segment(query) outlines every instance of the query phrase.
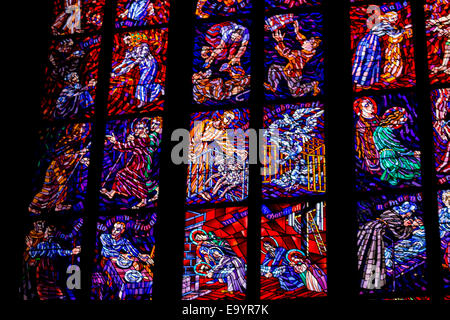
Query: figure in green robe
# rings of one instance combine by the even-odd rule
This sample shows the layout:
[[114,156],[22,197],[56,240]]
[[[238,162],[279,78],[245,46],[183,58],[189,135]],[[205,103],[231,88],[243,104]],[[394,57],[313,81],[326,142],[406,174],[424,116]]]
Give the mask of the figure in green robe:
[[395,133],[407,122],[406,109],[398,107],[394,107],[386,111],[381,120],[379,125],[374,132],[373,137],[374,142],[379,154],[380,160],[380,165],[383,171],[381,178],[382,181],[386,181],[394,186],[399,184],[403,180],[411,181],[420,175],[420,151],[413,151],[404,146]]

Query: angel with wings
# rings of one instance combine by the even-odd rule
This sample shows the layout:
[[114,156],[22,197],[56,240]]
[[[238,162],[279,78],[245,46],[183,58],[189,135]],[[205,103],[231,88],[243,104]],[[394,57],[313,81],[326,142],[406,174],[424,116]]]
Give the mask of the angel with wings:
[[281,187],[289,189],[297,188],[300,185],[308,185],[308,176],[311,170],[307,165],[305,160],[301,156],[304,151],[305,145],[317,134],[318,119],[323,115],[324,110],[320,108],[299,108],[291,115],[288,113],[284,113],[283,118],[273,121],[265,134],[271,145],[275,145],[282,156],[278,163],[288,168],[276,179],[272,179],[272,182]]

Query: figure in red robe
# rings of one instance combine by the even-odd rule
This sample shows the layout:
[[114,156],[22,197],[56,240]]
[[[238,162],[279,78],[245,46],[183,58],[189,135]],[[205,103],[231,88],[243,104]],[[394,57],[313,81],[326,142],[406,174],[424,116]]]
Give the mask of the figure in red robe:
[[379,160],[379,155],[374,143],[373,134],[379,123],[379,118],[377,114],[377,106],[374,100],[368,97],[363,97],[355,100],[353,108],[355,113],[359,118],[356,124],[356,150],[358,158],[361,160],[363,170],[373,174],[380,174],[381,170]]
[[132,207],[132,209],[138,209],[147,206],[147,197],[151,192],[156,191],[156,195],[149,201],[156,201],[158,193],[158,187],[156,181],[151,180],[150,176],[151,172],[152,156],[158,148],[160,140],[161,128],[161,117],[154,117],[150,123],[150,133],[148,129],[148,118],[139,119],[134,126],[134,132],[128,136],[126,142],[117,141],[113,133],[106,138],[114,145],[114,149],[123,153],[128,152],[132,153],[132,156],[125,166],[117,172],[110,192],[106,188],[102,188],[100,192],[111,199],[117,194],[127,197],[133,196],[139,199],[139,203]]

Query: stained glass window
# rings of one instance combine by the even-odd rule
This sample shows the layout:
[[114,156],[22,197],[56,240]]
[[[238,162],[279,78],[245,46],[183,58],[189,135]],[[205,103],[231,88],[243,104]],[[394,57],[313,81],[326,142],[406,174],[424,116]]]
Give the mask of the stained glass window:
[[302,14],[285,13],[267,17],[265,21],[265,66],[267,77],[264,86],[267,99],[310,96],[315,96],[322,92],[324,76],[323,72],[324,68],[323,46],[321,45],[322,39],[322,15],[318,13]]
[[80,255],[81,251],[83,218],[70,219],[66,222],[58,222],[46,219],[39,218],[30,223],[26,226],[25,243],[25,249],[23,253],[23,274],[21,280],[20,294],[24,300],[79,300],[81,281],[79,274],[80,268]]
[[51,23],[51,30],[53,35],[71,35],[89,32],[97,31],[102,27],[103,19],[103,12],[105,1],[101,0],[92,1],[90,0],[54,0],[53,13],[53,19]]
[[140,213],[136,215],[122,215],[110,217],[100,216],[97,225],[97,231],[94,264],[94,270],[92,276],[91,299],[96,300],[148,300],[152,298],[153,276],[153,270],[155,251],[154,226],[158,215],[154,213]]
[[43,119],[48,120],[62,120],[86,117],[92,117],[94,109],[95,91],[97,82],[98,70],[98,60],[100,49],[101,37],[96,36],[81,38],[69,38],[54,40],[49,49],[48,63],[46,69],[46,80],[44,84],[45,95],[43,97],[41,104],[41,110]]
[[377,96],[365,96],[357,98],[354,102],[355,138],[356,171],[357,177],[356,188],[365,191],[389,187],[396,188],[407,186],[419,186],[421,181],[420,174],[420,148],[417,125],[416,100],[413,94],[389,94]]
[[35,176],[33,183],[33,197],[28,206],[28,210],[31,215],[38,215],[51,212],[57,214],[61,214],[71,211],[82,211],[85,207],[85,202],[87,183],[88,165],[89,167],[91,127],[89,123],[75,123],[59,128],[54,128],[43,130],[40,135],[41,143],[40,159],[37,164]]
[[195,14],[197,18],[203,19],[212,17],[217,16],[230,16],[238,14],[249,14],[252,7],[252,0],[195,0],[196,4]]
[[125,114],[158,110],[162,110],[163,106],[165,91],[167,42],[168,30],[164,28],[135,32],[117,33],[114,38],[113,60],[111,78],[108,111],[109,115]]
[[263,191],[264,198],[276,198],[286,196],[298,196],[308,194],[323,194],[326,190],[324,119],[324,106],[319,102],[305,103],[268,106],[264,109],[264,126],[266,138],[266,145],[264,157],[265,163],[263,171]]
[[158,197],[159,165],[159,157],[162,128],[162,118],[158,116],[153,118],[147,117],[141,118],[111,121],[107,123],[107,139],[103,161],[102,181],[100,190],[101,196],[100,208],[105,209],[109,208],[136,209],[155,206]]
[[143,26],[168,23],[169,17],[169,0],[157,0],[153,1],[147,0],[117,0],[117,11],[115,25],[116,28],[138,27]]
[[301,202],[292,204],[262,205],[261,235],[261,300],[290,299],[301,297],[317,297],[326,296],[327,291],[326,236],[326,205],[322,202],[314,203]]
[[182,292],[183,300],[241,300],[245,298],[246,287],[247,221],[248,209],[244,207],[229,207],[221,209],[204,209],[196,211],[187,211],[185,217],[185,237],[184,268]]
[[248,101],[250,90],[250,43],[249,22],[246,20],[238,20],[236,21],[227,21],[219,23],[209,23],[199,24],[195,30],[193,73],[192,79],[193,89],[193,102],[205,105],[220,105]]
[[428,52],[428,62],[430,82],[432,83],[443,82],[448,82],[450,71],[449,67],[450,53],[449,31],[450,19],[450,4],[448,0],[444,0],[434,1],[426,0],[425,8],[426,28],[426,32]]
[[427,287],[426,268],[426,245],[423,219],[422,194],[389,195],[370,198],[369,200],[359,201],[357,205],[357,213],[358,229],[357,242],[358,268],[360,276],[360,284],[361,294],[374,293],[388,293],[407,294],[413,292],[425,291]]
[[408,87],[415,85],[414,49],[412,39],[413,34],[412,30],[411,9],[408,2],[391,2],[379,6],[369,5],[352,7],[350,10],[351,48],[353,54],[352,63],[352,78],[355,90],[360,91],[366,89],[376,89],[374,90]]

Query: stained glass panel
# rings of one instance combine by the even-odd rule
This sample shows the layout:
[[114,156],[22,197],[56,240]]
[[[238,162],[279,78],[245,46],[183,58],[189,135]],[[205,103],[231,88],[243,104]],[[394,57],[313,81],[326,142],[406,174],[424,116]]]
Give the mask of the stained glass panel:
[[192,204],[226,202],[243,201],[248,195],[248,147],[249,142],[245,132],[249,127],[249,109],[234,109],[196,113],[191,116],[189,162],[188,169],[187,204]]
[[439,184],[447,184],[450,178],[449,171],[450,173],[450,145],[449,141],[450,137],[450,128],[448,124],[448,114],[450,106],[449,104],[450,96],[450,89],[446,88],[433,90],[431,96],[433,117],[435,160],[436,175]]
[[114,208],[125,209],[137,209],[155,206],[159,191],[159,173],[160,161],[159,157],[162,128],[162,118],[157,116],[151,118],[147,117],[131,119],[109,121],[106,126],[106,137],[103,164],[100,205],[101,210]]
[[157,214],[153,213],[140,213],[135,216],[123,215],[108,217],[102,216],[98,218],[94,263],[94,270],[92,275],[91,300],[150,300],[152,296],[154,255],[155,251],[154,226],[156,222]]
[[247,222],[248,209],[244,207],[231,207],[227,208],[205,209],[185,212],[185,237],[184,268],[182,292],[183,300],[241,300],[245,298],[246,286]]
[[52,35],[70,35],[97,31],[102,27],[103,19],[103,15],[105,0],[54,0],[53,13],[53,19],[51,23]]
[[322,1],[323,0],[265,0],[265,4],[266,10],[267,11],[273,8],[280,9],[289,9],[301,7],[306,7],[320,5]]
[[228,21],[214,24],[208,23],[198,25],[195,29],[194,49],[193,72],[192,80],[193,86],[193,99],[195,103],[207,105],[221,105],[247,101],[250,93],[250,46],[249,21],[237,19],[236,22]]
[[301,297],[321,297],[326,296],[327,289],[326,238],[326,205],[322,202],[315,203],[305,202],[292,204],[262,205],[261,234],[261,299],[265,300],[286,299],[293,299]]
[[60,214],[72,211],[79,211],[84,210],[86,194],[88,169],[90,153],[91,127],[90,123],[77,123],[58,128],[51,128],[41,131],[40,135],[40,143],[39,158],[35,175],[33,181],[33,197],[29,205],[28,209],[31,215],[39,215],[43,213],[54,212]]
[[264,126],[266,139],[265,146],[262,189],[264,198],[277,198],[285,196],[299,196],[309,194],[323,194],[326,190],[326,176],[324,126],[324,106],[319,102],[303,103],[268,106],[264,108]]
[[448,294],[450,287],[450,254],[449,250],[450,244],[450,190],[443,190],[438,192],[439,223],[441,256],[440,260],[442,267],[443,271],[443,287],[449,297],[450,295]]
[[162,110],[163,106],[165,93],[167,46],[168,28],[120,33],[114,36],[113,58],[108,107],[108,115],[116,115],[134,113],[139,113],[157,110]]
[[44,94],[41,103],[41,112],[43,119],[47,120],[64,119],[72,119],[92,116],[94,109],[94,105],[96,86],[98,75],[98,58],[100,51],[101,38],[97,36],[78,39],[65,39],[52,41],[49,50],[48,64],[45,70]]
[[324,73],[324,61],[322,40],[323,36],[323,19],[321,14],[317,13],[299,14],[288,13],[276,15],[266,18],[265,23],[265,34],[264,38],[265,48],[265,68],[267,76],[264,85],[266,98],[270,100],[278,98],[287,98],[292,97],[296,98],[304,96],[315,96],[322,92],[323,88]]
[[351,48],[353,54],[352,61],[352,78],[355,91],[360,91],[366,89],[372,89],[379,90],[415,86],[415,72],[413,38],[411,14],[411,9],[408,2],[390,2],[380,6],[368,5],[353,7],[350,10]]
[[371,198],[357,203],[357,211],[358,231],[357,240],[358,268],[361,280],[360,284],[361,294],[380,293],[392,293],[408,296],[412,294],[425,291],[427,287],[426,266],[426,253],[425,230],[423,224],[423,215],[422,194],[389,195]]
[[357,98],[354,102],[355,144],[356,184],[356,190],[368,191],[379,190],[385,188],[400,188],[408,186],[421,186],[421,175],[420,148],[417,125],[418,117],[416,110],[417,102],[414,94],[403,94],[397,93],[378,96],[369,96]]

